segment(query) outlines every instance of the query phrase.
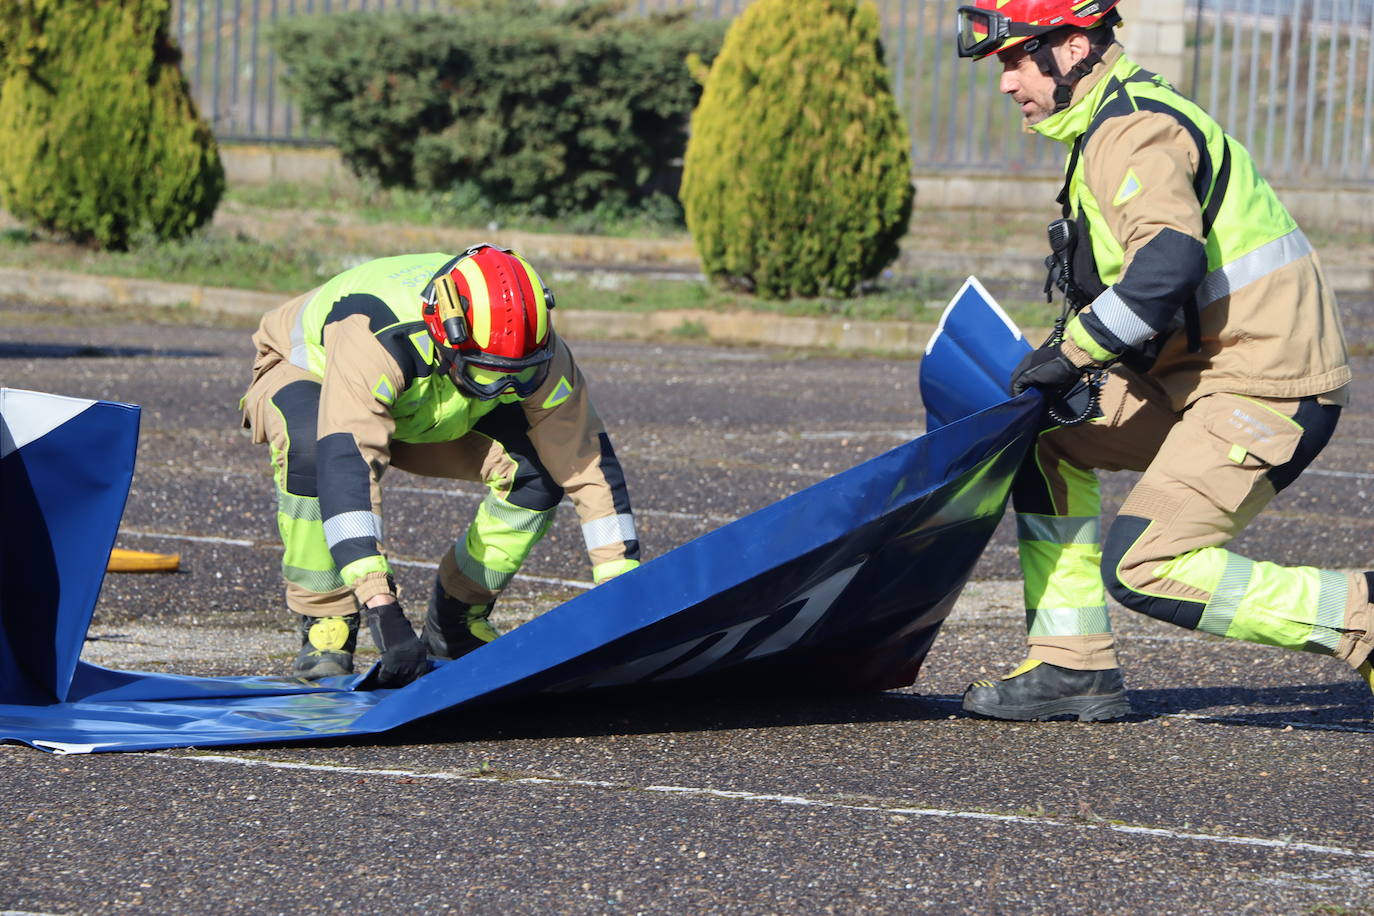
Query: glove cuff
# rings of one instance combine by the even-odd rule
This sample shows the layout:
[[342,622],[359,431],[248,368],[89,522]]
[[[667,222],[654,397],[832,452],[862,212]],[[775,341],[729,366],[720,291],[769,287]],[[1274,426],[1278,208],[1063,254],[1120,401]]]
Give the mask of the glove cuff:
[[416,639],[415,632],[405,616],[399,603],[393,601],[376,606],[364,608],[363,613],[375,645],[380,652],[386,652],[388,649]]

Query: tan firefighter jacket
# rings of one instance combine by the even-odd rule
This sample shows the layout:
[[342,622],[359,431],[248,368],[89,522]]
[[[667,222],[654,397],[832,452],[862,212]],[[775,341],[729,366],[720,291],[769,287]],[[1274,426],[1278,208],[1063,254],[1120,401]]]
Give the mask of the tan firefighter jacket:
[[[1337,305],[1311,245],[1254,166],[1248,152],[1199,107],[1129,60],[1116,44],[1076,87],[1070,107],[1033,126],[1034,131],[1070,146],[1065,213],[1080,229],[1074,277],[1093,300],[1070,324],[1063,351],[1078,366],[1145,354],[1150,373],[1163,385],[1177,411],[1208,393],[1225,392],[1280,398],[1327,394],[1342,404],[1351,373]],[[1199,350],[1190,353],[1185,324],[1188,304],[1196,305]]]
[[[421,295],[434,275],[455,259],[449,254],[426,254],[377,259],[339,275],[313,293],[294,300],[265,315],[252,339],[257,349],[254,380],[285,361],[320,378],[316,470],[321,512],[331,553],[343,579],[361,600],[383,588],[391,570],[381,549],[381,478],[391,462],[393,443],[441,443],[460,439],[500,403],[519,403],[528,426],[526,434],[552,480],[566,492],[580,517],[596,581],[637,565],[639,549],[624,479],[602,422],[592,404],[585,379],[564,342],[558,338],[545,383],[523,401],[512,392],[486,402],[461,393],[444,372],[421,316]],[[347,527],[347,537],[328,536]],[[456,470],[447,476],[473,478]]]

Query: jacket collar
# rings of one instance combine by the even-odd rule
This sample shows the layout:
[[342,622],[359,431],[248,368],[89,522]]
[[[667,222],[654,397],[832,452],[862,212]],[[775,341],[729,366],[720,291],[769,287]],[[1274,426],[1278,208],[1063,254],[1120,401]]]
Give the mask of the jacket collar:
[[1053,140],[1070,144],[1087,131],[1114,77],[1122,81],[1142,69],[1124,54],[1124,50],[1120,44],[1113,43],[1104,54],[1102,59],[1087,76],[1083,77],[1075,87],[1070,106],[1029,128],[1034,132]]

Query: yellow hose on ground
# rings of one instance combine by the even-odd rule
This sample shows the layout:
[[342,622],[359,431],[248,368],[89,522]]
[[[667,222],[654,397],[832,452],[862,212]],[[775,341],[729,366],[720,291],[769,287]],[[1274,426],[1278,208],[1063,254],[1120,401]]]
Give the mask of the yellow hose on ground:
[[112,552],[107,567],[108,572],[176,572],[179,568],[180,554],[160,554],[114,548]]

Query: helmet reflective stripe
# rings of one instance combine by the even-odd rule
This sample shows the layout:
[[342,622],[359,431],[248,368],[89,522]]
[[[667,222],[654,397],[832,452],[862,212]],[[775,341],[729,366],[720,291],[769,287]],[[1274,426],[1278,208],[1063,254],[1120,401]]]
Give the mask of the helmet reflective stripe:
[[459,295],[465,299],[470,325],[472,347],[508,358],[522,358],[546,340],[548,334],[547,301],[543,284],[528,263],[514,253],[494,248],[483,248],[457,262],[452,271]]
[[[541,286],[538,295],[526,264],[512,253],[488,248],[470,259],[480,269],[489,296],[499,296],[501,301],[489,301],[487,320],[489,324],[488,336],[474,335],[479,347],[485,351],[510,358],[527,356],[532,344],[543,344],[546,323],[538,319],[545,310]],[[474,325],[478,323],[476,299],[473,301]]]
[[[547,294],[540,279],[529,264],[521,256],[512,254],[518,262],[525,275],[523,282],[528,284],[529,294],[531,301],[537,295],[543,306],[535,309],[535,340],[541,342],[546,338],[548,327],[548,307]],[[538,293],[533,292],[537,289]]]
[[470,335],[478,348],[485,349],[491,343],[491,301],[486,281],[481,268],[472,258],[465,258],[455,265],[456,280],[460,296],[466,298],[468,302],[467,312],[471,320]]

